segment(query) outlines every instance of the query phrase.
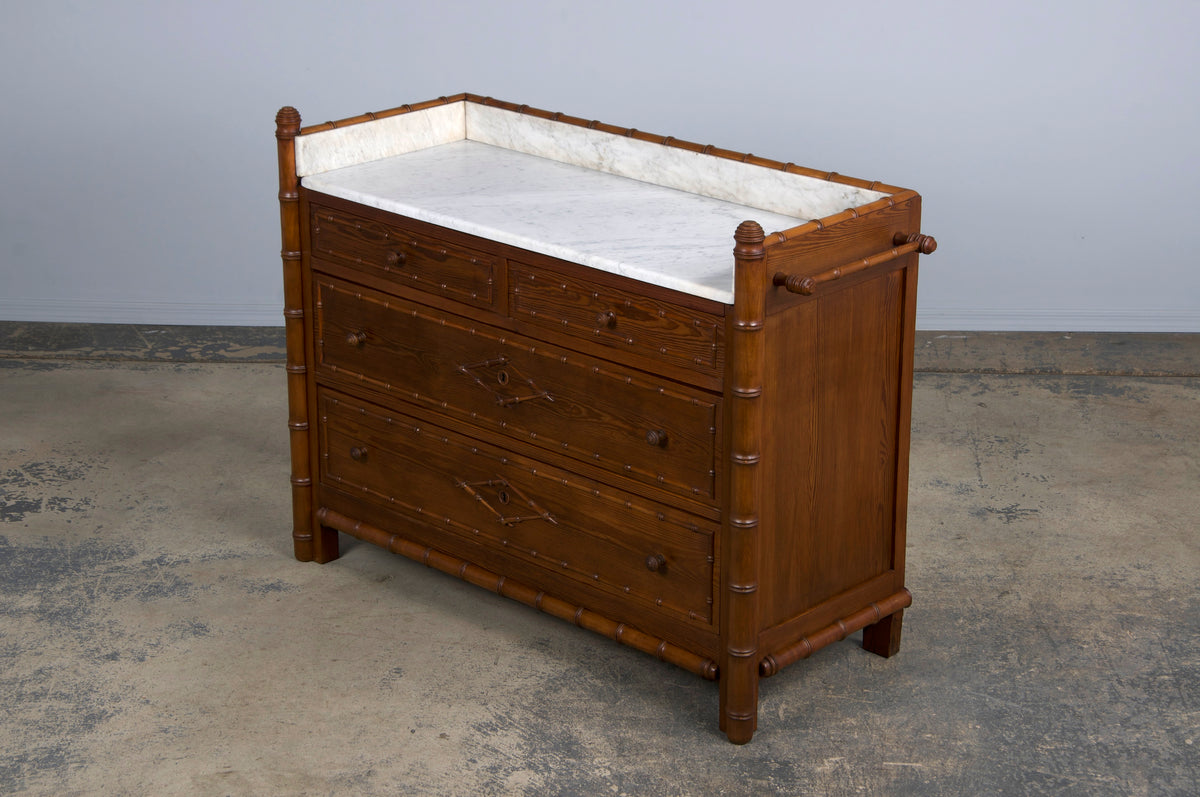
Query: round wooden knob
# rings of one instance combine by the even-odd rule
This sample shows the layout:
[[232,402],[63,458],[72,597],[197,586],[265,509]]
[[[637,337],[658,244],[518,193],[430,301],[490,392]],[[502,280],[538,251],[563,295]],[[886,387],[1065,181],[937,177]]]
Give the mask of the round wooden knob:
[[350,449],[350,455],[353,460],[361,463],[366,462],[368,455],[368,448],[361,446],[355,446]]
[[353,331],[347,334],[346,339],[347,344],[357,347],[363,345],[367,339],[367,334],[363,331],[359,330],[357,331]]
[[787,291],[805,296],[812,295],[816,287],[816,282],[811,277],[800,275],[791,275],[779,272],[773,276],[773,284],[778,287],[785,287]]
[[617,322],[617,318],[614,311],[608,310],[598,314],[596,318],[596,322],[599,327],[614,328]]
[[893,246],[899,246],[910,243],[918,243],[917,250],[920,254],[932,254],[937,248],[937,240],[932,236],[919,233],[913,233],[907,234],[900,232],[894,235],[893,240]]
[[645,440],[648,445],[655,447],[663,447],[667,444],[668,436],[666,430],[650,430],[646,432]]
[[666,557],[660,553],[648,556],[645,561],[645,565],[648,570],[652,572],[659,572],[665,570],[666,564]]
[[387,264],[391,266],[396,266],[403,265],[406,259],[406,255],[404,252],[394,251],[389,251],[386,257]]

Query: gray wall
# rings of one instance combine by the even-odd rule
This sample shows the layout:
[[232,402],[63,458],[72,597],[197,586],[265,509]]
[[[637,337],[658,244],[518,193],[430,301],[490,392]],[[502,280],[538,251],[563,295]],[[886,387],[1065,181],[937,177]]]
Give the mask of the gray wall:
[[5,1],[0,50],[0,319],[148,323],[281,324],[273,116],[282,104],[296,105],[310,124],[464,90],[917,189],[925,196],[925,231],[938,236],[940,251],[923,262],[918,324],[925,329],[1200,330],[1200,229],[1188,191],[1200,184],[1200,58],[1200,2],[1021,1],[986,4],[921,0],[800,3],[793,0],[540,2],[457,0],[406,2]]

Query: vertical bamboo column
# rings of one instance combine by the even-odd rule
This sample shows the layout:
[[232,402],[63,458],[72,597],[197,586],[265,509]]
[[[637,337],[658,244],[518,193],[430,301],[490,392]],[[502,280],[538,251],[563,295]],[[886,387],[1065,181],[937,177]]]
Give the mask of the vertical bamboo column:
[[305,317],[303,297],[300,228],[299,181],[296,170],[295,139],[300,130],[301,118],[298,110],[289,106],[281,109],[276,116],[279,171],[279,193],[282,245],[281,253],[284,282],[284,310],[287,354],[286,367],[288,392],[293,518],[293,538],[295,557],[301,561],[312,561],[314,557],[313,504],[309,441],[309,427],[305,346]]
[[724,643],[720,665],[720,726],[732,743],[748,743],[756,729],[758,698],[759,654],[759,580],[761,479],[762,397],[765,365],[764,330],[766,276],[763,228],[755,221],[744,221],[735,232],[735,292],[730,356],[732,361],[729,508],[724,536],[723,559],[725,566],[722,635]]

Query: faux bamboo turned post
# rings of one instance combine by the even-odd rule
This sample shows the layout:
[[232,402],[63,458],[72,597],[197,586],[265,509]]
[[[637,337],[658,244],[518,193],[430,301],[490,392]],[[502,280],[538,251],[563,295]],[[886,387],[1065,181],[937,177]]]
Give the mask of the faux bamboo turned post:
[[299,181],[296,170],[295,139],[300,130],[301,118],[298,110],[289,106],[281,109],[276,116],[279,171],[279,193],[282,245],[281,253],[284,282],[284,310],[286,341],[286,364],[289,416],[293,518],[293,538],[295,557],[301,561],[313,561],[314,555],[313,489],[309,459],[309,431],[307,389],[307,371],[305,361],[305,316],[303,300],[299,199]]
[[725,642],[720,663],[720,726],[732,743],[748,743],[756,730],[759,668],[758,634],[759,630],[759,516],[761,496],[762,393],[765,364],[764,334],[765,270],[764,230],[754,221],[745,221],[735,230],[735,284],[733,317],[730,343],[732,364],[729,505],[722,555],[726,565],[722,606],[722,629]]

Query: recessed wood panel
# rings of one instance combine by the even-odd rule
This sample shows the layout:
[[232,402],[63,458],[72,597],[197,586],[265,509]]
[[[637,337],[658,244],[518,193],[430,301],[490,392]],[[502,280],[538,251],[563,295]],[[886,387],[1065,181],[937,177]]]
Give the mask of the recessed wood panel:
[[790,314],[769,316],[767,334],[775,345],[768,356],[775,361],[763,393],[769,408],[763,458],[771,476],[764,500],[764,625],[775,626],[890,569],[898,466],[897,425],[901,374],[899,348],[903,310],[903,271],[894,271],[861,283],[825,292],[821,300],[797,305]]

